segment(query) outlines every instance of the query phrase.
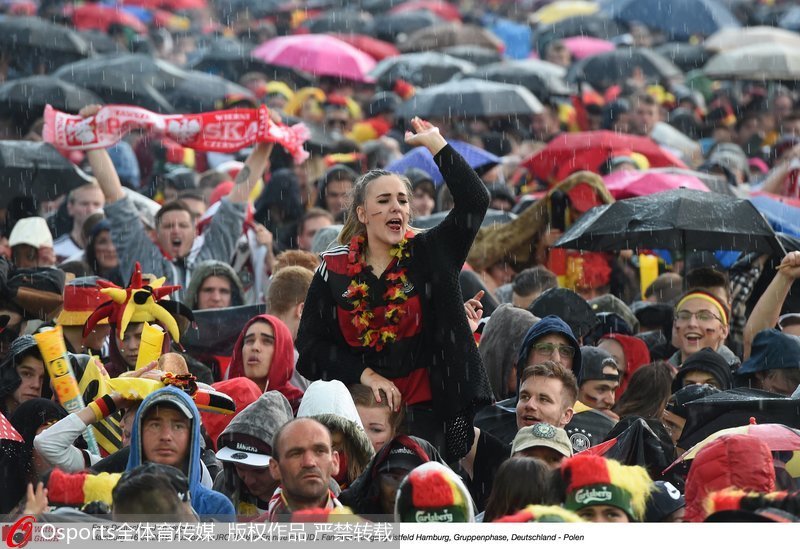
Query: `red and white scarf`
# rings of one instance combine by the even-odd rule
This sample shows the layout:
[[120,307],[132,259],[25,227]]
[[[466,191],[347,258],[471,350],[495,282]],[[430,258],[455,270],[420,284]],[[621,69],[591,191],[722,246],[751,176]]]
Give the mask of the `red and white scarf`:
[[126,105],[108,105],[101,108],[95,115],[86,119],[59,111],[48,105],[45,110],[43,139],[61,150],[86,150],[104,148],[114,145],[132,130],[141,130],[165,136],[177,142],[184,147],[202,151],[234,152],[258,142],[270,142],[280,144],[293,156],[295,162],[300,163],[309,156],[301,145],[311,136],[303,123],[290,126],[273,122],[265,105],[255,109],[236,109],[195,114],[177,115],[163,115],[138,107]]

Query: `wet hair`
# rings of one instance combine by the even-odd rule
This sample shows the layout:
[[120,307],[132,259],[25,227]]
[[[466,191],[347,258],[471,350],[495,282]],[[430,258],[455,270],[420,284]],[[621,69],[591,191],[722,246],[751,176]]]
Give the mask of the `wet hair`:
[[729,280],[727,274],[711,267],[699,267],[687,272],[685,279],[687,290],[717,288],[723,288],[728,302],[730,302],[731,294]]
[[612,410],[622,419],[629,416],[637,416],[647,419],[659,419],[672,392],[671,390],[673,379],[672,367],[666,362],[660,361],[643,366],[636,370],[630,378],[628,385],[624,392]]
[[152,463],[146,463],[124,473],[112,491],[113,510],[114,516],[135,516],[141,520],[153,520],[161,522],[187,521],[187,510],[184,506],[190,501],[189,482],[183,472],[171,466]]
[[358,220],[357,212],[357,208],[365,203],[368,186],[379,177],[390,176],[397,177],[405,186],[407,195],[410,199],[413,194],[412,186],[408,178],[403,175],[383,170],[375,170],[371,170],[357,179],[351,191],[349,205],[346,211],[345,222],[339,236],[339,243],[347,245],[354,236],[362,235],[366,233],[365,225]]
[[320,261],[318,256],[314,253],[303,250],[285,250],[279,254],[276,258],[272,274],[274,276],[281,270],[287,267],[294,266],[301,267],[309,270],[313,273],[319,265]]
[[322,217],[327,218],[333,225],[334,221],[334,217],[329,211],[322,208],[314,207],[308,210],[302,217],[298,224],[298,228],[297,232],[299,236],[304,231],[306,222],[310,220]]
[[563,386],[562,393],[566,398],[567,402],[567,406],[572,406],[577,399],[578,391],[578,386],[576,378],[573,372],[559,363],[548,360],[543,362],[525,367],[520,377],[519,388],[528,378],[535,377],[554,378],[560,380]]
[[558,286],[556,275],[545,267],[541,265],[525,269],[517,274],[512,281],[512,292],[522,297],[528,296],[536,292],[542,292],[550,288],[553,288]]
[[491,492],[486,503],[483,522],[487,523],[514,513],[530,505],[536,504],[549,505],[556,505],[560,503],[555,496],[552,486],[552,474],[549,468],[542,460],[528,457],[512,457],[502,463],[495,475]]
[[156,228],[158,228],[164,215],[172,211],[185,211],[193,222],[195,220],[193,212],[180,200],[176,200],[164,204],[155,216],[155,220]]
[[382,402],[377,402],[372,389],[365,385],[361,384],[355,384],[349,387],[349,390],[355,405],[370,408],[377,408],[386,407],[389,411],[389,423],[393,430],[394,436],[399,435],[404,416],[403,407],[396,411],[389,408],[387,396],[383,390],[380,391]]
[[272,314],[281,314],[285,313],[298,304],[304,302],[313,277],[313,272],[303,266],[286,266],[273,275],[266,297],[268,309]]

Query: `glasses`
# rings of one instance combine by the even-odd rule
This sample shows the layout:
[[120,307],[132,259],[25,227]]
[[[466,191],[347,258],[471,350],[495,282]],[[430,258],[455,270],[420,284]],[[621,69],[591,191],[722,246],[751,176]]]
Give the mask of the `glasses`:
[[709,322],[715,319],[721,322],[723,321],[720,318],[709,311],[703,310],[697,312],[693,312],[685,310],[681,310],[676,313],[674,319],[680,322],[688,322],[693,316],[696,317],[699,322]]
[[533,349],[538,352],[551,357],[556,349],[561,356],[572,358],[575,354],[575,349],[568,345],[548,343],[538,343],[533,345]]

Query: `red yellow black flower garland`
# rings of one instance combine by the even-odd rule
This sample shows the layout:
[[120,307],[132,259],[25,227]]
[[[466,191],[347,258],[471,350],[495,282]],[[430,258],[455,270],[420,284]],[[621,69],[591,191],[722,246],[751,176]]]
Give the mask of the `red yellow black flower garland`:
[[409,230],[400,242],[391,249],[390,254],[393,258],[385,273],[386,291],[382,296],[387,305],[382,319],[377,319],[370,305],[369,285],[358,277],[367,267],[364,247],[367,239],[362,235],[351,238],[348,260],[347,274],[352,278],[345,295],[353,306],[352,322],[359,334],[359,340],[363,346],[372,347],[379,351],[387,344],[396,340],[401,319],[407,312],[405,305],[407,298],[404,288],[408,282],[404,261],[409,257],[408,242],[415,235]]

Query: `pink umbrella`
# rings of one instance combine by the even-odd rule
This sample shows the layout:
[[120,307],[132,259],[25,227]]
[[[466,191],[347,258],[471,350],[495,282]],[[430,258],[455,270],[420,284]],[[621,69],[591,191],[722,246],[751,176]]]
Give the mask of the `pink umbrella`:
[[615,45],[607,40],[586,36],[576,36],[562,39],[561,41],[571,53],[574,59],[578,60],[598,54],[615,50]]
[[644,196],[668,190],[683,188],[708,192],[710,191],[699,179],[691,175],[678,174],[648,171],[617,171],[603,178],[606,187],[616,200],[640,196]]
[[265,42],[252,51],[252,56],[269,64],[290,67],[316,75],[338,77],[363,82],[372,80],[365,75],[376,66],[376,62],[372,57],[356,48],[330,35],[316,34],[277,37]]

